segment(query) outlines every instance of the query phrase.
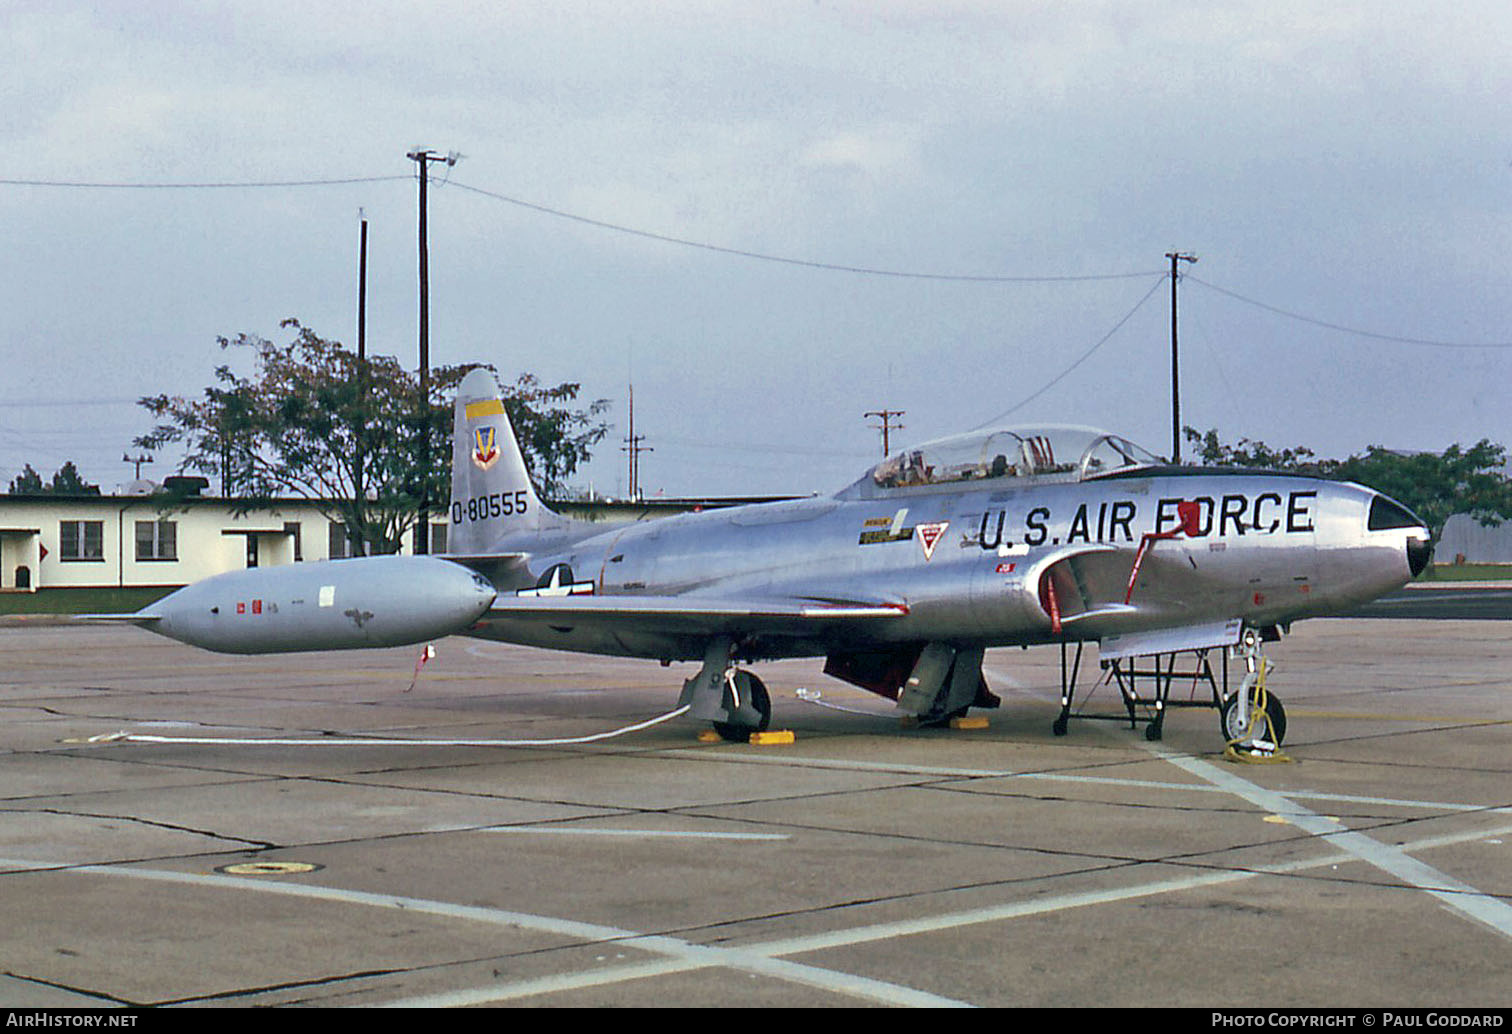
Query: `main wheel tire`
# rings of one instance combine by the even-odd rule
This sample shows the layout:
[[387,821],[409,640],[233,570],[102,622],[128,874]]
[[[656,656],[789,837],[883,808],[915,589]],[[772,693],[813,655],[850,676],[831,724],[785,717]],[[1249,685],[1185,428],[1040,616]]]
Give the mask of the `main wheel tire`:
[[763,682],[755,675],[742,669],[735,672],[736,688],[740,695],[743,705],[748,706],[759,714],[759,722],[754,725],[738,722],[713,722],[712,726],[722,739],[731,742],[748,742],[751,735],[756,732],[764,731],[769,727],[772,710],[769,693]]

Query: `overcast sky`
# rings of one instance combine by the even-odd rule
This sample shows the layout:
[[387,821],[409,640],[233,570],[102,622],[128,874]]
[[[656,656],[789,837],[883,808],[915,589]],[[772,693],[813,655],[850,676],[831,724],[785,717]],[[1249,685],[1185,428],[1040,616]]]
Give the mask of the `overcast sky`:
[[[1196,253],[1180,293],[1184,423],[1339,456],[1373,445],[1434,450],[1487,437],[1512,444],[1512,261],[1512,5],[1500,2],[879,2],[357,3],[10,2],[0,8],[0,179],[104,183],[226,183],[375,178],[362,184],[278,188],[106,189],[0,184],[0,487],[30,462],[46,478],[69,458],[108,491],[132,476],[120,457],[150,424],[137,396],[201,391],[225,357],[215,340],[245,331],[282,341],[285,316],[354,345],[359,207],[370,219],[369,349],[415,361],[417,324],[415,144],[465,156],[431,192],[431,359],[582,382],[585,398],[612,398],[614,427],[580,482],[611,493],[625,489],[626,385],[634,379],[644,490],[674,495],[826,492],[852,480],[881,450],[866,410],[906,410],[894,448],[995,421],[1093,423],[1170,453],[1169,299],[1164,252]],[[634,236],[505,202],[489,193],[645,232],[838,267],[969,277],[1120,277],[1032,283],[889,276],[774,262]],[[179,459],[166,454],[143,473],[160,480]],[[1382,338],[1289,318],[1244,300]]]

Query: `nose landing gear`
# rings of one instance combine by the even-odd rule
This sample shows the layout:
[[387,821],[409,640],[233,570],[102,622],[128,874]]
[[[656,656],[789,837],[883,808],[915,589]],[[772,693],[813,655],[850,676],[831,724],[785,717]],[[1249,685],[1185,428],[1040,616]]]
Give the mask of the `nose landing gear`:
[[1266,691],[1266,678],[1275,665],[1262,655],[1259,634],[1253,629],[1245,629],[1237,650],[1246,664],[1246,674],[1238,690],[1223,701],[1220,711],[1220,724],[1227,742],[1226,756],[1241,761],[1285,761],[1290,759],[1279,750],[1286,733],[1286,714],[1280,700]]

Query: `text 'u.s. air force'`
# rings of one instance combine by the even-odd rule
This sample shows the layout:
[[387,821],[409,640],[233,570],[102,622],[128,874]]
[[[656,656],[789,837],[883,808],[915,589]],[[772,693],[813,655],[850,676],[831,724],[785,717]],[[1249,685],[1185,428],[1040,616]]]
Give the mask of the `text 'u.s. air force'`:
[[1188,537],[1299,534],[1313,532],[1317,490],[1296,490],[1285,493],[1266,491],[1253,494],[1235,493],[1216,497],[1162,498],[1142,513],[1138,501],[1127,499],[1079,504],[1064,526],[1048,506],[1035,506],[1018,517],[1008,508],[986,510],[981,517],[976,540],[983,549],[1010,548],[1019,544],[1031,546],[1102,542],[1137,542],[1143,532],[1151,531],[1158,535],[1180,531]]

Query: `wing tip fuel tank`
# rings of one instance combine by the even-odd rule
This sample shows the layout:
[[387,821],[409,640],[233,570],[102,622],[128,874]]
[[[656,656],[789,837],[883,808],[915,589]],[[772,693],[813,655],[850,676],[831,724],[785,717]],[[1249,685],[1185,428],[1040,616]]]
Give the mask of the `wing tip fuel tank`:
[[451,562],[428,556],[386,556],[228,572],[181,589],[130,618],[148,619],[143,626],[164,636],[222,653],[290,652],[407,645],[463,631],[487,611],[495,596],[494,586],[479,574]]

